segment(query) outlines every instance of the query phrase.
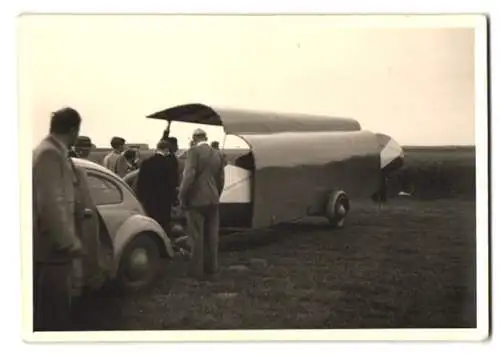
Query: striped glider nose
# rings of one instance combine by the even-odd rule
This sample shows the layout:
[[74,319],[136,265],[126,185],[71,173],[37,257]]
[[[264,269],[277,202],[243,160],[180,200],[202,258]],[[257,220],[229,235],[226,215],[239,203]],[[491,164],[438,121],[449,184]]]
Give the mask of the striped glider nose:
[[398,169],[403,163],[404,155],[403,148],[391,137],[380,133],[376,134],[380,149],[380,166],[381,170],[387,171],[392,171]]

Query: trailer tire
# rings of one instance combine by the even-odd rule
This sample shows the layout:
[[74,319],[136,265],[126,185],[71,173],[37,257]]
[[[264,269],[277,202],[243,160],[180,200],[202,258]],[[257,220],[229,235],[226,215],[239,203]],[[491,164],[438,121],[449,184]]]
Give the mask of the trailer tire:
[[329,197],[325,211],[325,215],[328,220],[330,224],[336,228],[341,228],[344,226],[346,218],[350,209],[350,202],[348,197],[346,193],[342,190],[338,190],[332,192]]

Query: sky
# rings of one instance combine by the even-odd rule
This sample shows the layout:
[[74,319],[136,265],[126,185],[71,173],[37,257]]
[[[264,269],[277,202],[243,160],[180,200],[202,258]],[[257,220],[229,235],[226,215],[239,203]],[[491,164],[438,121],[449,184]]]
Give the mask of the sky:
[[[165,127],[165,122],[144,118],[147,114],[180,104],[197,102],[209,105],[244,109],[328,115],[354,118],[367,130],[386,133],[403,145],[474,145],[474,28],[414,25],[404,27],[371,19],[349,23],[348,19],[330,16],[214,16],[25,15],[19,18],[18,28],[19,50],[19,117],[30,121],[32,147],[48,133],[50,113],[63,106],[72,106],[80,112],[83,120],[80,134],[89,136],[98,147],[108,147],[111,136],[123,136],[128,142],[155,145]],[[181,148],[186,146],[194,126],[174,124],[171,132],[178,137]],[[223,140],[223,129],[213,128],[208,130],[210,140]]]

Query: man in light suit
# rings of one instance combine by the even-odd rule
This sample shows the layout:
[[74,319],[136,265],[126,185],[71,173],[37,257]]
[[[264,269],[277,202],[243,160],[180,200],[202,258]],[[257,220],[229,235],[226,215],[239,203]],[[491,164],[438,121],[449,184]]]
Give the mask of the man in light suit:
[[70,326],[73,262],[84,254],[81,241],[77,235],[75,220],[75,186],[77,182],[71,161],[68,157],[69,149],[74,143],[79,131],[81,120],[79,113],[71,108],[65,108],[53,113],[50,124],[50,134],[40,142],[33,152],[33,259],[34,303],[34,331],[56,331],[67,330]]
[[190,273],[197,278],[207,277],[212,278],[218,273],[218,249],[219,227],[219,201],[224,187],[224,165],[221,155],[207,143],[207,135],[203,130],[197,129],[193,134],[193,146],[188,150],[183,173],[183,177],[179,191],[179,198],[182,208],[186,211],[187,227],[187,232],[193,243]]
[[108,169],[112,171],[119,176],[123,177],[127,174],[128,166],[127,161],[123,154],[125,147],[126,142],[124,138],[118,137],[113,137],[110,143],[113,149],[111,152],[106,155],[103,161],[103,165]]

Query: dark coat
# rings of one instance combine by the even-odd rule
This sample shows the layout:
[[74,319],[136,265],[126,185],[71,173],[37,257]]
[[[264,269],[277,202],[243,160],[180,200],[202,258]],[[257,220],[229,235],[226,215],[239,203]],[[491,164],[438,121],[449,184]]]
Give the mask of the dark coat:
[[178,163],[176,158],[172,155],[166,156],[160,154],[156,154],[144,160],[141,165],[137,179],[137,196],[149,216],[155,219],[166,230],[166,225],[170,220],[170,215],[171,207],[176,198],[176,191],[179,179],[178,172]]

